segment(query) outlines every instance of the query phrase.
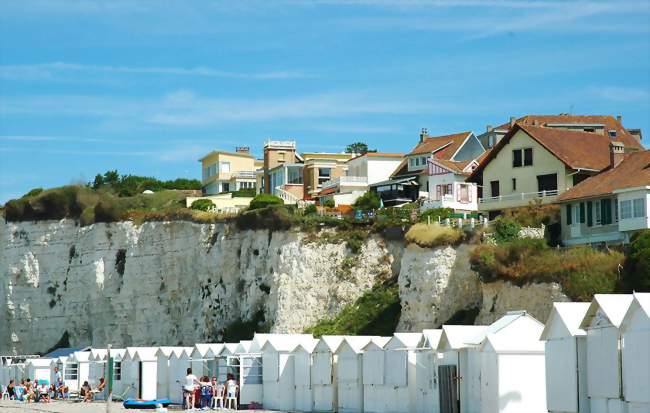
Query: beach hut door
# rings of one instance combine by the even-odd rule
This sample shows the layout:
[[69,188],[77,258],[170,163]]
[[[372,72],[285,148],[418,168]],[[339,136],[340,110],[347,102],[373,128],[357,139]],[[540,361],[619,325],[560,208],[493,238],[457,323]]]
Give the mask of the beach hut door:
[[138,398],[142,398],[143,391],[142,387],[143,382],[142,378],[143,374],[143,364],[141,360],[140,362],[138,362],[138,389]]
[[440,411],[442,413],[459,413],[459,406],[457,390],[457,369],[455,365],[438,365]]

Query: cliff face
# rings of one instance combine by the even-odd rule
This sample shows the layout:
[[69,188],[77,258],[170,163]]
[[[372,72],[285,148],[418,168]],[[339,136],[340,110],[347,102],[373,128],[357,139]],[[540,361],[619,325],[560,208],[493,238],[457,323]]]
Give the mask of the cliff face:
[[0,224],[0,352],[41,353],[60,344],[104,346],[107,342],[116,346],[139,345],[188,345],[207,340],[217,340],[225,327],[238,320],[263,320],[273,332],[300,332],[325,317],[333,317],[345,305],[353,302],[380,278],[398,275],[402,311],[398,331],[413,331],[437,327],[463,309],[480,308],[478,321],[489,322],[510,309],[528,309],[543,322],[548,314],[551,298],[563,298],[557,286],[541,284],[519,289],[503,283],[483,285],[469,267],[467,246],[427,249],[388,242],[377,236],[370,236],[358,254],[352,254],[343,243],[327,243],[299,232],[237,231],[227,224],[205,225],[182,222],[146,223],[138,227],[128,222],[80,227],[70,220]]

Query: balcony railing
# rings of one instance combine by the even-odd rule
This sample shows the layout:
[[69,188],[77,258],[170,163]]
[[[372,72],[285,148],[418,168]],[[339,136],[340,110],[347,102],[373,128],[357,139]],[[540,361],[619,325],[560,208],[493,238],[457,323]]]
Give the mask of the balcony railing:
[[232,176],[235,178],[251,179],[255,179],[256,177],[256,172],[254,171],[237,171],[232,173]]
[[366,186],[368,181],[366,177],[354,176],[343,176],[338,178],[324,182],[322,186],[323,189],[337,186]]
[[547,190],[549,191],[544,191],[524,193],[520,193],[496,196],[494,197],[480,198],[479,203],[483,204],[496,202],[509,201],[527,200],[541,198],[556,196],[561,192],[557,190]]

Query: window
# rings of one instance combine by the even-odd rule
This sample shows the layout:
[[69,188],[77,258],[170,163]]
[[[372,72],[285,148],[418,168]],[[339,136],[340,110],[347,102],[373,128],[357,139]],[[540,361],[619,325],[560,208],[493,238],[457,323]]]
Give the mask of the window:
[[612,138],[616,138],[617,134],[617,131],[615,130],[609,130],[608,133],[609,137]]
[[116,361],[115,363],[114,361],[113,377],[114,381],[120,381],[121,379],[121,374],[122,366],[121,361]]
[[222,192],[228,192],[230,191],[230,187],[229,183],[224,183],[226,182],[222,183]]
[[601,199],[601,224],[604,225],[608,225],[612,223],[612,209],[611,205],[612,203],[610,199]]
[[532,166],[533,164],[533,152],[532,148],[527,148],[525,149],[524,150],[524,166]]
[[426,165],[427,161],[427,157],[421,157],[420,159],[420,163],[422,166]]
[[620,202],[620,211],[621,219],[627,219],[632,218],[632,201],[630,200],[625,200]]
[[492,181],[490,182],[491,192],[491,196],[494,197],[498,197],[500,194],[499,181]]
[[288,183],[291,184],[302,184],[303,182],[302,169],[296,168],[288,168]]
[[522,158],[522,150],[520,149],[515,149],[517,150],[513,150],[513,167],[520,167],[523,165]]
[[230,162],[220,162],[220,172],[223,173],[229,173],[230,171]]
[[516,178],[512,178],[512,191],[516,191],[517,189],[517,182]]
[[635,218],[645,217],[645,203],[643,198],[639,198],[641,199],[634,199],[633,202],[633,214]]
[[322,185],[325,182],[330,180],[331,176],[331,168],[318,168],[318,185]]
[[278,152],[278,162],[285,162],[285,152]]
[[601,225],[601,210],[600,206],[601,206],[600,202],[595,202],[594,205],[594,219],[595,225]]
[[218,370],[218,375],[217,375],[219,382],[226,382],[228,374],[233,374],[235,381],[239,382],[239,367],[240,363],[239,361],[239,357],[234,357],[228,356],[226,357],[219,357],[217,370]]
[[538,188],[538,192],[547,191],[557,191],[557,174],[548,174],[544,175],[537,175]]
[[463,203],[467,203],[471,202],[471,196],[470,185],[466,184],[459,184],[458,199],[459,202]]
[[494,141],[495,136],[493,135],[489,135],[488,138],[488,145],[487,143],[488,148],[490,148],[494,146]]
[[262,361],[262,357],[243,357],[242,360],[242,364],[243,384],[262,384],[263,372]]
[[74,363],[66,364],[64,380],[77,380],[78,378],[78,364]]
[[442,184],[436,186],[436,198],[437,200],[441,200],[445,195],[453,195],[453,188],[452,184]]
[[532,166],[533,164],[533,155],[532,148],[527,148],[523,149],[517,149],[513,150],[513,167]]

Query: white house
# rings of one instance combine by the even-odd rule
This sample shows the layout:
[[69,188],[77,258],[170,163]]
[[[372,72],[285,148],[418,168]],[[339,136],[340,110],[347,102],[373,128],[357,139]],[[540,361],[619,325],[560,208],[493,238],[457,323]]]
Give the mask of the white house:
[[444,159],[439,159],[432,157],[427,160],[428,188],[428,197],[423,204],[423,208],[427,209],[436,208],[449,208],[454,210],[454,212],[476,212],[478,209],[478,199],[477,184],[472,182],[466,182],[466,179],[478,165],[477,160],[461,161],[452,161]]
[[546,395],[547,409],[553,413],[590,413],[590,406],[587,394],[587,361],[586,332],[579,327],[591,303],[572,302],[555,302],[545,326],[541,338],[545,343]]
[[294,402],[294,408],[296,411],[307,412],[313,411],[314,403],[313,392],[313,388],[311,380],[312,360],[312,354],[319,340],[315,339],[307,339],[300,344],[290,353],[293,358],[295,383]]
[[523,311],[511,311],[488,327],[480,347],[481,366],[480,373],[480,404],[482,412],[505,413],[546,413],[544,341],[539,340],[545,325]]
[[437,351],[438,346],[442,333],[442,329],[425,329],[422,333],[422,337],[419,342],[415,353],[416,367],[416,376],[415,413],[428,413],[432,411],[439,411],[437,377],[436,373]]
[[634,293],[632,301],[620,326],[621,342],[623,390],[624,399],[627,403],[627,413],[633,413],[650,412],[650,293]]
[[362,358],[363,348],[372,341],[377,343],[381,348],[387,342],[388,338],[375,336],[346,336],[336,350],[335,355],[337,358],[337,383],[338,387],[337,392],[338,406],[337,411],[340,413],[351,413],[364,411],[363,363]]
[[587,374],[588,394],[590,401],[592,413],[611,413],[624,412],[625,405],[622,399],[623,386],[621,378],[622,372],[619,328],[633,298],[632,294],[595,294],[580,327],[587,332],[587,358],[588,370]]
[[337,410],[338,378],[337,374],[338,368],[337,358],[334,353],[340,345],[344,338],[343,336],[326,336],[321,337],[314,349],[312,355],[311,383],[313,394],[313,410],[316,412],[333,412]]

